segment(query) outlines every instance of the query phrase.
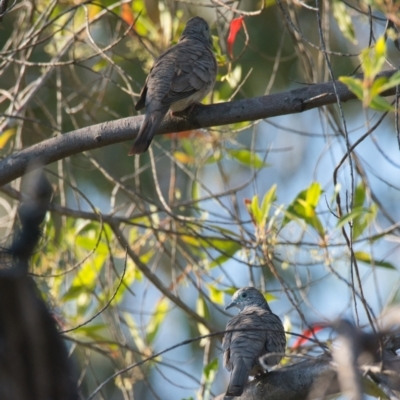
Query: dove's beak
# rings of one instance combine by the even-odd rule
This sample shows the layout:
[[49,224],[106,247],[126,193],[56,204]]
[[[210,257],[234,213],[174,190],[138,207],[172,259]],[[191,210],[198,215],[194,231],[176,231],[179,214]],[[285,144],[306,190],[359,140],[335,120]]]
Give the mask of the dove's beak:
[[236,302],[232,302],[224,309],[227,310],[231,308],[236,306]]

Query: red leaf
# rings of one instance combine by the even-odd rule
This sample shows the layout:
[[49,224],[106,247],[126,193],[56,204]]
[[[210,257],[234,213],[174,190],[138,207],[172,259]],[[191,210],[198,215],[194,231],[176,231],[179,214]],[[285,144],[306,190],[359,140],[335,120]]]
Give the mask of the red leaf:
[[234,43],[236,39],[237,34],[240,30],[242,28],[244,17],[242,16],[240,17],[232,20],[230,24],[229,34],[228,37],[227,42],[227,46],[228,52],[231,58],[233,58],[233,51],[232,53]]
[[292,347],[293,349],[297,349],[298,348],[308,341],[315,333],[325,328],[325,326],[321,325],[314,325],[309,329],[307,329],[303,331],[301,336],[299,336]]
[[257,226],[257,224],[254,217],[253,213],[251,209],[252,200],[247,198],[245,198],[244,201],[245,207],[246,205],[247,211],[248,211],[253,224],[256,226]]

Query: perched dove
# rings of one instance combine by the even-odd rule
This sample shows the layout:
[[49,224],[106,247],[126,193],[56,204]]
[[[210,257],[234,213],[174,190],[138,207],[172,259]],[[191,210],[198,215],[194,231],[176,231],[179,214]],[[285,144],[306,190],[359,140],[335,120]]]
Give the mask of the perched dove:
[[182,111],[197,102],[201,101],[212,89],[216,80],[217,64],[212,49],[212,39],[207,21],[200,17],[194,17],[188,21],[178,43],[167,50],[156,60],[147,78],[135,108],[139,110],[146,106],[145,117],[133,146],[128,155],[141,154],[147,150],[162,120],[168,111],[176,112]]
[[[244,287],[236,292],[233,296],[232,301],[226,308],[236,307],[240,310],[239,314],[233,317],[228,323],[222,345],[224,353],[224,365],[231,374],[226,396],[241,396],[249,375],[254,375],[262,371],[259,361],[260,357],[264,356],[268,353],[284,353],[286,344],[286,340],[283,326],[279,317],[273,313],[264,297],[258,290],[253,287]],[[281,355],[273,355],[264,357],[264,362],[269,366],[273,366],[279,363],[282,357]]]

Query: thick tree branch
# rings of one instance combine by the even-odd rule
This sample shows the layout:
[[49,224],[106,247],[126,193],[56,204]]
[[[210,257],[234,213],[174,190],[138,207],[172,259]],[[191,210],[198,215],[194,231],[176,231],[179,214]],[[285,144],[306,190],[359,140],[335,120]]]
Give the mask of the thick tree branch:
[[[240,397],[230,398],[240,400],[258,400],[262,399],[269,400],[304,400],[317,397],[321,395],[326,395],[336,393],[340,391],[337,381],[336,373],[331,365],[330,357],[322,356],[312,360],[303,361],[274,371],[255,379],[246,385],[244,392]],[[319,387],[323,381],[325,391],[316,391],[317,396],[310,395],[313,391]],[[214,400],[224,400],[224,393],[214,398]]]
[[[281,93],[207,106],[199,106],[194,108],[191,113],[182,117],[174,117],[168,114],[161,125],[157,134],[162,134],[230,124],[247,121],[253,121],[283,115],[297,113],[338,102],[333,91],[333,82],[328,82],[309,86]],[[133,139],[137,133],[143,120],[143,116],[136,116],[103,123],[83,128],[51,138],[11,155],[0,162],[0,186],[22,176],[29,162],[40,159],[41,164],[46,165],[75,154],[90,150]],[[345,102],[356,98],[354,94],[342,83],[335,81],[337,92],[341,102]],[[394,74],[397,70],[383,72],[380,76],[388,77]],[[384,94],[391,95],[395,94],[395,87]]]
[[[320,398],[324,398],[329,395],[341,392],[334,365],[331,358],[327,355],[323,355],[314,359],[299,362],[289,366],[278,369],[256,378],[245,386],[243,394],[240,397],[228,398],[232,400],[308,400]],[[393,394],[394,398],[398,398],[399,394],[400,380],[400,372],[399,368],[400,360],[398,356],[385,354],[383,368],[381,364],[361,367],[364,374],[368,375],[372,374],[376,383],[379,387],[384,386],[387,391]],[[213,400],[224,400],[224,394],[220,394]]]

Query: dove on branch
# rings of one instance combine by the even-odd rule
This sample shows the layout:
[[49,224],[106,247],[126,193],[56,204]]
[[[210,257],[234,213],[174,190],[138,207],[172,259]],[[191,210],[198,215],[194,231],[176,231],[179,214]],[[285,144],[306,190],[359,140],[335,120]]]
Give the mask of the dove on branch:
[[212,89],[216,80],[217,64],[215,56],[212,50],[212,39],[209,26],[202,17],[194,17],[188,21],[178,43],[167,50],[156,60],[147,78],[135,108],[139,110],[146,107],[145,117],[129,155],[140,154],[147,150],[161,122],[168,111],[177,112],[184,110],[195,103],[200,102]]
[[[228,323],[226,327],[226,332],[223,339],[222,346],[224,353],[224,365],[231,374],[229,384],[226,392],[226,396],[240,396],[248,379],[249,375],[255,375],[263,371],[258,359],[263,356],[263,363],[271,367],[279,363],[285,350],[286,344],[286,339],[284,329],[280,318],[272,312],[262,293],[253,287],[244,287],[236,292],[233,296],[232,301],[226,308],[236,307],[240,310],[238,315],[234,316]],[[279,353],[269,356],[267,353]]]

